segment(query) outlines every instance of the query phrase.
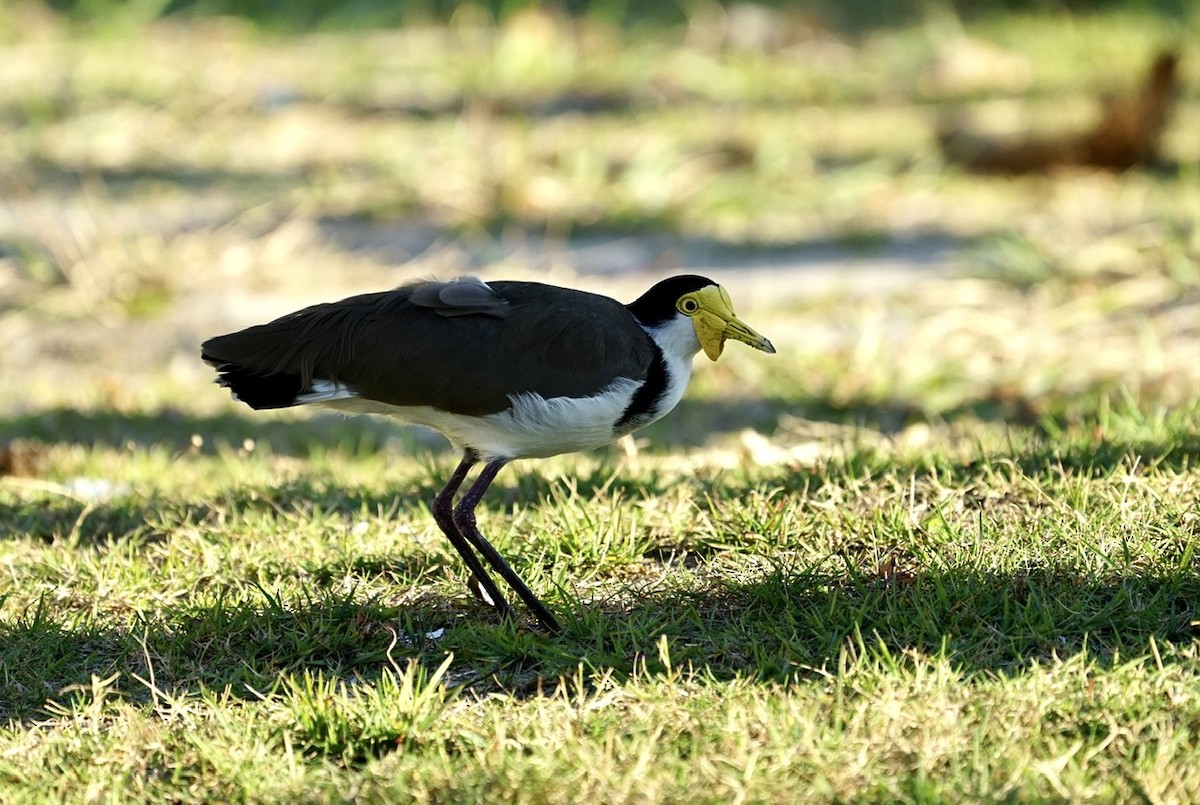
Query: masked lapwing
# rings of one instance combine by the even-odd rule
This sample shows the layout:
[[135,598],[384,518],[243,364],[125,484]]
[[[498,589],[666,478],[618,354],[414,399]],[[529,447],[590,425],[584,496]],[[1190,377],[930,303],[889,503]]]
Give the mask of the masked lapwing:
[[[716,361],[729,338],[773,354],[772,343],[736,317],[728,292],[710,279],[689,274],[662,280],[629,305],[596,294],[534,282],[481,280],[425,281],[306,308],[271,322],[207,340],[201,357],[218,371],[217,383],[232,390],[234,398],[258,410],[314,404],[348,412],[385,414],[438,430],[463,453],[461,461],[432,503],[432,516],[471,570],[471,591],[506,616],[509,607],[484,565],[501,574],[548,631],[562,632],[557,620],[477,529],[474,510],[500,469],[514,459],[550,456],[602,446],[661,418],[677,405],[690,378],[693,358],[700,350]],[[454,499],[472,467],[484,461],[484,468],[456,505]]]

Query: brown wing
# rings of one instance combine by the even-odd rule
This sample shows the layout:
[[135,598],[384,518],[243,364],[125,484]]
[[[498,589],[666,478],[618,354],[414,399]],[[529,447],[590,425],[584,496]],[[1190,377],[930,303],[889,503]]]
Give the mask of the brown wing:
[[308,308],[262,325],[208,340],[202,347],[203,358],[217,367],[222,379],[242,400],[257,408],[290,406],[320,378],[353,388],[361,397],[395,405],[428,405],[454,413],[480,415],[507,409],[510,395],[532,391],[546,397],[595,395],[619,376],[644,381],[654,354],[653,342],[623,305],[606,297],[537,283],[497,282],[466,287],[457,283],[421,283]]

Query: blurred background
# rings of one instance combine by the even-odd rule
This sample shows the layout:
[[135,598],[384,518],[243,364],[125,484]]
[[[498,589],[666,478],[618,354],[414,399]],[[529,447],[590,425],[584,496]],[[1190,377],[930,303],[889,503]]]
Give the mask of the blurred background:
[[123,445],[301,438],[239,413],[198,359],[201,340],[311,304],[428,275],[536,279],[608,293],[628,302],[657,278],[682,271],[708,274],[730,288],[740,313],[780,347],[773,358],[734,348],[695,377],[692,410],[661,424],[655,442],[693,447],[724,438],[785,455],[812,439],[806,421],[850,422],[890,434],[965,417],[1067,423],[1119,398],[1139,407],[1196,402],[1200,387],[1200,13],[1194,2],[1029,0],[767,3],[490,2],[148,0],[9,0],[0,7],[0,440],[4,473],[24,472],[13,440]]

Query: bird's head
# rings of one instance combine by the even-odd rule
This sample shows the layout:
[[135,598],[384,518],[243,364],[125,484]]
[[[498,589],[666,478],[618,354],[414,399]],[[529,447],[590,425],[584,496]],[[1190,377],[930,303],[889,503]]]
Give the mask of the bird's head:
[[731,299],[725,289],[710,279],[694,275],[682,275],[661,281],[627,307],[647,327],[659,326],[680,316],[690,319],[700,346],[708,357],[714,361],[722,354],[725,342],[729,339],[740,341],[767,353],[776,352],[771,342],[737,317],[733,310]]

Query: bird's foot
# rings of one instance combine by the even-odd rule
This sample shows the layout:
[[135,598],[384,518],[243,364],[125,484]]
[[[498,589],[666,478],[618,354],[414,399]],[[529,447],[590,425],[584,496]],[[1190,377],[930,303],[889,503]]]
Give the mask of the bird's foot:
[[541,625],[544,631],[552,635],[561,635],[565,632],[553,614],[539,601],[537,601],[537,606],[530,604],[530,609]]
[[[474,574],[468,578],[467,586],[476,599],[485,604],[494,608],[503,620],[513,617],[513,611],[502,598],[498,603],[493,601],[486,589]],[[541,602],[534,599],[536,606],[531,606],[530,609],[545,631],[551,634],[558,635],[563,634],[563,629],[553,615]]]

